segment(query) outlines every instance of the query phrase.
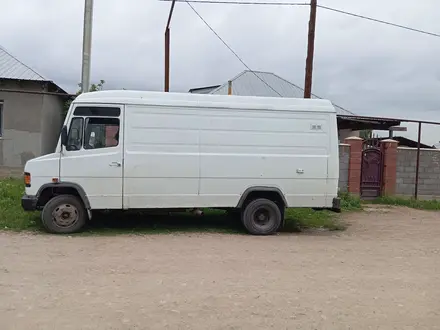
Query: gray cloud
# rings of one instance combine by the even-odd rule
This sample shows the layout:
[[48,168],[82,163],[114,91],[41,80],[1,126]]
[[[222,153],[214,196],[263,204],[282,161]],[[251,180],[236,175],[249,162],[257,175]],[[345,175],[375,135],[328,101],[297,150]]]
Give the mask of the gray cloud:
[[[440,51],[440,38],[431,37],[319,9],[316,40],[316,53],[313,92],[360,114],[430,119],[440,121],[440,63],[437,58]],[[164,29],[170,4],[153,0],[95,0],[92,61],[92,81],[107,80],[106,88],[122,88],[152,90],[161,90],[163,86]],[[80,79],[81,63],[83,1],[53,0],[0,0],[3,15],[0,24],[0,44],[43,75],[74,93]],[[252,69],[271,71],[299,85],[303,86],[307,36],[308,7],[264,7],[205,5],[193,5],[225,40],[230,44]],[[171,88],[175,91],[185,91],[193,87],[222,83],[244,69],[242,65],[221,43],[186,4],[178,3],[175,9],[171,33]],[[440,33],[440,3],[435,0],[424,0],[423,5],[411,0],[368,1],[332,0],[320,0],[320,4]],[[427,128],[423,136],[427,144],[440,141],[440,127]],[[408,135],[414,139],[415,131],[412,127]]]

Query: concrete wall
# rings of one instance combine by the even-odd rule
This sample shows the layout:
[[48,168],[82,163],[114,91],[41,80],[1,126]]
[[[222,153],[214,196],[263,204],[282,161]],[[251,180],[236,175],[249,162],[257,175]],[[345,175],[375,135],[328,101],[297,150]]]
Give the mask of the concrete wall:
[[62,121],[62,111],[64,103],[60,97],[53,95],[44,95],[41,119],[41,153],[44,154],[53,153],[55,149],[63,122]]
[[23,169],[19,167],[12,167],[0,166],[0,179],[5,178],[23,178]]
[[340,144],[339,147],[339,188],[341,192],[347,192],[348,190],[348,174],[349,164],[350,150],[350,146],[346,144]]
[[10,129],[6,129],[0,141],[1,148],[0,146],[1,153],[0,166],[15,167],[23,167],[28,160],[36,157],[41,154],[41,133],[33,133]]
[[[0,91],[0,98],[3,102],[3,116],[2,121],[3,125],[2,136],[0,140],[0,165],[10,167],[22,167],[28,159],[35,157],[41,153],[41,127],[40,122],[41,110],[43,103],[43,95],[39,94],[35,94],[8,92],[4,92]],[[42,88],[32,82],[19,84],[14,81],[2,81],[1,88],[30,90],[33,88]]]
[[359,137],[360,133],[360,131],[354,131],[350,129],[340,129],[342,130],[338,130],[338,139],[341,144],[346,138],[351,137]]
[[[419,185],[418,194],[421,199],[440,199],[440,150],[434,149],[421,149],[420,154],[419,181]],[[415,187],[415,183],[417,148],[398,147],[397,152],[396,181],[396,195],[413,196]]]
[[53,151],[59,134],[61,123],[61,115],[63,100],[59,96],[43,94],[22,93],[18,92],[2,91],[3,89],[43,92],[47,91],[47,87],[44,83],[29,81],[0,80],[0,99],[3,103],[3,115],[2,122],[3,126],[2,135],[0,138],[0,166],[7,168],[23,168],[25,164],[28,160]]

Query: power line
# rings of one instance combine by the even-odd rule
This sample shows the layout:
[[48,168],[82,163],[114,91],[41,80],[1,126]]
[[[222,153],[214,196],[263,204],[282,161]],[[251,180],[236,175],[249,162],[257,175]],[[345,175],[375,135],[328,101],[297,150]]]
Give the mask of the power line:
[[[214,0],[176,0],[176,2],[180,2],[205,4],[217,4],[240,5],[258,5],[281,6],[309,6],[311,3],[285,2],[266,2],[244,1],[240,1],[234,0],[230,1]],[[362,15],[353,13],[338,9],[321,5],[318,5],[317,7],[330,11],[358,18],[399,28],[419,33],[436,37],[440,37],[440,34],[432,32],[414,28],[407,26],[386,21]],[[170,0],[158,0],[161,1],[172,1]]]
[[282,95],[271,86],[263,79],[254,72],[243,60],[218,34],[206,21],[197,11],[188,1],[185,1],[194,12],[204,23],[216,36],[231,52],[242,64],[260,80],[279,96],[282,97]]
[[[255,73],[244,61],[218,34],[206,21],[189,2],[197,2],[197,0],[188,0],[190,1],[182,0],[176,0],[176,2],[186,2],[194,12],[204,23],[216,36],[233,54],[245,67],[261,81],[279,96],[282,97],[282,95],[271,86],[262,78]],[[352,112],[340,106],[341,105],[333,104],[337,107],[351,114],[353,114]],[[304,90],[303,88],[296,84],[288,82],[300,90]],[[313,98],[322,99],[321,97],[317,95],[312,93]],[[161,1],[172,1],[170,0],[158,0]],[[218,1],[214,1],[212,2],[218,3]],[[202,2],[208,2],[206,1],[199,1]],[[261,4],[260,2],[256,4]]]
[[[299,3],[294,3],[290,2],[286,3],[280,2],[261,2],[239,1],[224,1],[218,0],[220,1],[212,0],[176,0],[175,2],[197,3],[202,4],[219,4],[240,5],[266,5],[287,6],[309,6],[310,4],[305,2]],[[168,2],[173,0],[158,0]]]
[[348,12],[341,10],[333,8],[320,5],[318,5],[318,7],[324,9],[335,12],[355,17],[368,20],[375,22],[392,26],[404,29],[415,32],[437,37],[440,37],[440,34],[435,33],[418,29],[413,28],[406,26],[385,21],[365,16]]
[[[191,8],[194,12],[204,23],[216,36],[234,55],[245,67],[261,81],[279,96],[282,97],[282,95],[271,86],[262,78],[255,73],[231,47],[221,38],[218,34],[204,19],[189,2],[193,2],[194,1],[176,0],[176,2],[186,2]],[[352,112],[336,104],[333,104],[337,107],[351,114],[353,114]],[[301,87],[291,82],[288,82],[297,88],[301,90],[305,90]],[[316,98],[318,99],[322,99],[321,97],[316,95],[312,93],[311,95]],[[166,0],[160,0],[163,1],[168,1]],[[207,1],[202,1],[205,2]]]

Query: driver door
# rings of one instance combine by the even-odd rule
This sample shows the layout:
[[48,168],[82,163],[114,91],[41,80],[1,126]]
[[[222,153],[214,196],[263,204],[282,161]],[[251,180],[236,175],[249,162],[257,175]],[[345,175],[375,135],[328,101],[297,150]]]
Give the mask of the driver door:
[[84,190],[89,200],[92,209],[122,209],[123,141],[123,127],[122,123],[124,107],[119,105],[98,105],[76,105],[69,125],[68,142],[62,153],[60,160],[60,181],[70,182],[80,185]]

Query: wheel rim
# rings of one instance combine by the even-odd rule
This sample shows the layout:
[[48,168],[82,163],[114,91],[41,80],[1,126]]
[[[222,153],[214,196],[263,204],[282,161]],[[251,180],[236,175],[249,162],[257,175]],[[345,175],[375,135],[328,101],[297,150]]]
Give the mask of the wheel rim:
[[52,217],[56,225],[64,228],[72,226],[78,221],[79,217],[78,211],[76,207],[70,204],[60,204],[52,213]]
[[271,209],[264,207],[260,207],[254,211],[252,216],[254,224],[258,227],[262,229],[264,229],[271,226],[274,217],[274,213]]

